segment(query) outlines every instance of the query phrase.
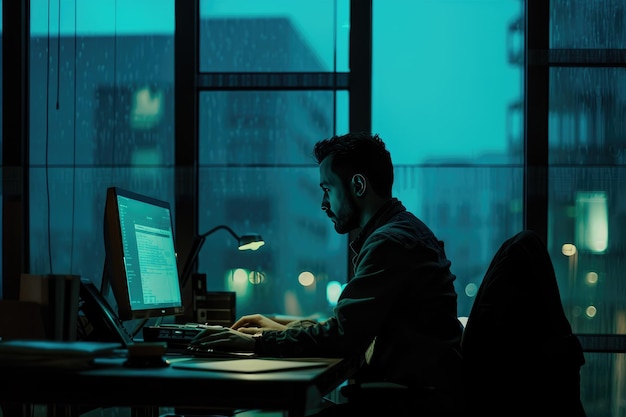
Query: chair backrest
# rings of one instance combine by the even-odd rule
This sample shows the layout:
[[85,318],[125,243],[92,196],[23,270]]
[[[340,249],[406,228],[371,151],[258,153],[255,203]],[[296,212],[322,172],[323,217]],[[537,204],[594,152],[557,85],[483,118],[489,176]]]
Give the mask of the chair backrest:
[[505,241],[494,256],[486,272],[471,310],[464,332],[462,343],[464,367],[465,391],[469,415],[485,416],[504,415],[547,415],[586,416],[580,400],[580,369],[585,361],[580,343],[572,331],[570,324],[564,313],[553,265],[545,244],[535,232],[525,230]]

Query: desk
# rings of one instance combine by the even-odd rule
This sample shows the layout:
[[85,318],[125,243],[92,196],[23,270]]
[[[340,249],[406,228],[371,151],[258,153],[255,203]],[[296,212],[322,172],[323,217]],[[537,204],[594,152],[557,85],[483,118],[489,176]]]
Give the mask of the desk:
[[[233,411],[245,409],[284,410],[291,416],[305,415],[318,406],[323,397],[352,375],[357,366],[355,361],[336,359],[306,359],[325,362],[328,366],[292,370],[249,374],[178,369],[171,366],[160,368],[130,368],[123,366],[124,358],[99,358],[92,368],[80,370],[65,370],[57,368],[27,367],[0,367],[0,403],[14,407],[26,404],[48,404],[64,410],[65,415],[77,415],[76,410],[104,407],[131,407],[135,416],[158,416],[159,407],[194,407]],[[170,357],[170,361],[182,360],[182,357]],[[22,407],[25,416],[30,407]]]

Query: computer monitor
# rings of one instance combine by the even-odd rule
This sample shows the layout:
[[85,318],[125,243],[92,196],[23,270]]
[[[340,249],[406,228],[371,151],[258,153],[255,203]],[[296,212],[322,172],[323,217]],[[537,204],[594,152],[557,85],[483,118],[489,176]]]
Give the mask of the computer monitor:
[[170,203],[116,187],[109,187],[107,191],[104,218],[104,237],[106,257],[102,281],[101,292],[106,296],[110,287],[114,297],[119,320],[146,319],[152,317],[174,316],[183,314],[182,292],[180,287]]

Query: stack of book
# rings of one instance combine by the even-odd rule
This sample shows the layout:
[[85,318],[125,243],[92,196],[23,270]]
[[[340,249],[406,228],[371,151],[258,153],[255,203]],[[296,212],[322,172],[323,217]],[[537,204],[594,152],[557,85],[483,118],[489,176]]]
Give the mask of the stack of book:
[[44,315],[43,320],[47,339],[63,341],[75,341],[77,337],[77,327],[80,285],[80,275],[60,275],[56,274],[42,275],[22,274],[20,284],[20,301],[36,302],[44,306]]
[[115,343],[84,341],[76,341],[72,342],[64,341],[45,340],[15,339],[0,342],[0,366],[8,367],[15,366],[59,367],[64,368],[80,369],[92,366],[95,358],[102,357],[119,356],[123,350],[121,344]]

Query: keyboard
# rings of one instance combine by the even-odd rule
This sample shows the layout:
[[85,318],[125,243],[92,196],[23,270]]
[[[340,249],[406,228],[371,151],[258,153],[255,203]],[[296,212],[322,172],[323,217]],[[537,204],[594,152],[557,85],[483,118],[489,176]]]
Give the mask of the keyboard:
[[191,340],[198,334],[207,328],[220,329],[220,328],[227,329],[226,327],[215,325],[192,323],[187,323],[185,324],[161,324],[157,326],[147,326],[143,328],[143,340],[146,342],[166,342],[168,348],[187,348]]
[[197,357],[206,357],[211,358],[215,357],[220,358],[255,358],[258,356],[252,352],[227,351],[223,351],[212,349],[207,348],[200,346],[187,346],[184,351],[193,355]]

